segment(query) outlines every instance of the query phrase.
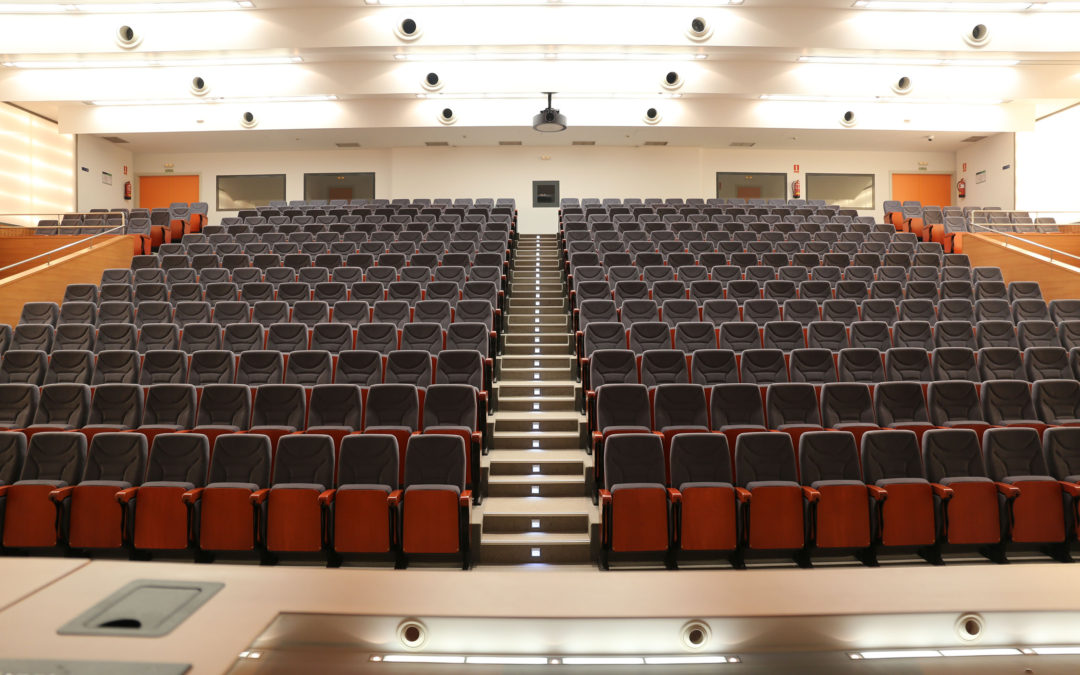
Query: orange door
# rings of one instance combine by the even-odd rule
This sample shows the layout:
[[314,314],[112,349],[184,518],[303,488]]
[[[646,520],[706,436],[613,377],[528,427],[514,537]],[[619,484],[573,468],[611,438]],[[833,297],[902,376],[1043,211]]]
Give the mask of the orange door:
[[182,202],[189,203],[201,201],[199,191],[200,184],[198,175],[169,175],[165,176],[139,176],[139,208],[167,208],[172,202]]
[[952,206],[952,175],[948,174],[892,174],[892,199],[899,201],[919,201],[922,205],[947,206]]

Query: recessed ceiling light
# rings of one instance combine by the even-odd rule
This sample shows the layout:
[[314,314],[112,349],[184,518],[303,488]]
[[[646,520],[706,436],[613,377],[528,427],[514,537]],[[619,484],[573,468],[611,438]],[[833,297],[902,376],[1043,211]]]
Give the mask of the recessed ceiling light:
[[267,65],[285,65],[303,62],[302,56],[288,56],[286,57],[229,57],[202,59],[149,59],[127,60],[122,59],[79,61],[15,61],[3,62],[3,66],[25,69],[83,69],[116,68],[169,67],[201,67]]
[[677,61],[704,60],[708,58],[707,54],[699,53],[677,52],[668,53],[658,52],[525,52],[450,52],[438,53],[410,52],[394,54],[394,59],[401,61],[439,62],[446,61],[531,61],[550,60],[573,61]]
[[997,67],[1014,66],[1020,64],[1020,60],[1014,59],[952,59],[896,57],[880,56],[799,56],[797,61],[804,63],[852,65],[897,65],[920,66],[972,66]]
[[968,12],[1012,12],[1025,11],[1040,3],[1026,2],[926,2],[906,0],[856,0],[852,7],[868,9],[911,11]]
[[90,105],[99,106],[121,106],[184,105],[214,103],[227,104],[252,103],[282,103],[334,101],[339,99],[336,95],[318,95],[314,96],[290,96],[246,98],[213,98],[197,99],[193,98],[179,99],[138,99],[116,100],[94,100],[89,102]]
[[148,3],[0,3],[0,14],[51,14],[74,13],[133,13],[223,11],[254,8],[254,3],[250,0],[209,0],[205,1]]

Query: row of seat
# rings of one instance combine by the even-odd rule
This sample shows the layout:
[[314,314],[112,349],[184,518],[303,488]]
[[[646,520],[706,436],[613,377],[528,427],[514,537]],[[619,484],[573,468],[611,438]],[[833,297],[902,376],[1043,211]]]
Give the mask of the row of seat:
[[[335,323],[322,322],[309,325],[299,320],[288,322],[288,314],[256,314],[256,321],[251,321],[247,309],[235,321],[179,324],[170,321],[144,324],[108,323],[95,327],[90,324],[64,324],[55,329],[43,324],[22,324],[10,333],[1,329],[2,353],[13,351],[40,351],[44,353],[72,350],[96,351],[129,350],[145,353],[154,350],[177,350],[188,353],[202,349],[226,349],[239,352],[249,349],[275,349],[281,351],[313,349],[337,353],[358,347],[374,349],[384,354],[400,348],[422,348],[436,354],[443,349],[475,349],[488,359],[495,354],[493,327],[481,321],[456,323],[444,325],[436,321],[418,321],[400,324],[368,320],[366,303],[337,303],[339,314]],[[355,305],[360,315],[350,320],[348,313]],[[226,315],[220,314],[214,318],[224,321]]]
[[866,564],[876,564],[878,552],[918,552],[929,561],[940,565],[943,551],[980,549],[997,562],[1005,562],[1007,549],[1040,547],[1067,561],[1068,542],[1077,540],[1076,500],[1080,495],[1080,428],[1060,427],[1047,430],[1041,441],[1035,429],[993,428],[980,439],[974,431],[963,429],[931,429],[920,438],[906,430],[873,430],[862,435],[861,442],[848,431],[805,432],[795,443],[787,433],[749,432],[737,436],[730,454],[728,440],[722,434],[682,433],[672,437],[666,457],[663,440],[655,434],[625,433],[608,438],[603,484],[601,566],[606,568],[612,559],[658,557],[672,567],[680,560],[696,555],[726,555],[739,568],[747,557],[792,555],[798,564],[809,567],[814,555],[854,554]]
[[[1016,301],[1010,306],[1005,300],[983,300],[973,304],[966,300],[945,300],[937,307],[928,300],[904,300],[899,303],[890,299],[866,299],[857,303],[852,299],[827,299],[820,303],[814,299],[775,299],[758,297],[739,302],[734,299],[709,299],[700,304],[694,299],[666,299],[661,305],[652,299],[630,299],[617,306],[613,300],[583,300],[573,314],[575,328],[579,331],[596,322],[620,322],[627,327],[640,322],[661,322],[673,327],[681,322],[705,322],[718,326],[731,322],[748,322],[763,327],[768,323],[781,321],[798,323],[804,326],[817,321],[838,322],[847,325],[870,322],[884,324],[888,329],[899,323],[919,322],[928,325],[965,323],[976,327],[976,342],[979,325],[993,324],[1013,346],[1017,343],[1015,333],[1023,323],[1023,334],[1041,344],[1059,346],[1071,345],[1078,324],[1075,318],[1056,324],[1051,321],[1047,305],[1039,300]],[[929,340],[931,328],[923,331]],[[954,331],[964,337],[957,326]]]
[[225,281],[203,284],[195,282],[177,282],[173,284],[146,282],[130,286],[126,284],[107,284],[97,292],[98,302],[67,300],[62,311],[53,303],[28,303],[20,318],[20,323],[40,323],[54,325],[61,323],[94,323],[80,318],[80,312],[96,312],[96,305],[107,302],[161,302],[175,305],[205,301],[211,305],[242,300],[247,303],[278,300],[292,304],[306,301],[339,302],[349,300],[362,300],[373,304],[385,300],[401,300],[413,305],[423,300],[445,302],[454,307],[461,300],[468,301],[482,299],[499,308],[503,293],[498,282],[477,280],[468,282],[434,281],[426,283],[394,280],[384,282],[373,280],[351,283],[325,281],[312,284],[304,281],[283,281],[276,284],[269,281],[251,281],[240,284]]
[[334,564],[346,556],[384,557],[404,568],[410,556],[451,556],[470,566],[469,516],[470,492],[467,483],[467,447],[460,435],[432,433],[411,436],[400,447],[394,435],[366,434],[345,436],[336,451],[333,437],[316,433],[281,437],[275,450],[268,435],[225,433],[212,441],[200,433],[163,433],[148,443],[145,435],[129,433],[100,433],[90,440],[78,432],[35,433],[27,444],[23,434],[2,432],[0,436],[0,488],[7,504],[1,515],[3,551],[79,550],[87,552],[127,550],[138,555],[188,552],[206,560],[216,554],[258,555],[267,563],[282,555],[326,556]]
[[253,290],[252,297],[242,298],[227,289],[222,289],[222,296],[207,300],[179,300],[175,304],[167,300],[143,298],[136,301],[105,301],[100,304],[68,302],[56,313],[55,326],[51,314],[39,313],[40,303],[26,303],[33,306],[24,309],[21,323],[12,331],[5,330],[4,335],[23,336],[23,340],[37,339],[69,326],[103,326],[118,323],[133,323],[139,327],[151,323],[219,323],[254,322],[264,324],[293,322],[313,326],[319,323],[348,323],[354,326],[370,322],[393,323],[400,327],[412,321],[432,322],[448,327],[451,323],[479,322],[496,331],[501,325],[501,312],[498,308],[499,294],[491,282],[470,282],[472,286],[463,289],[471,297],[454,301],[454,297],[423,299],[424,293],[417,298],[417,287],[397,287],[398,296],[386,300],[388,293],[378,285],[354,284],[355,296],[349,291],[344,298],[328,289],[319,297],[313,300],[311,292],[290,294],[291,288],[279,293],[267,292],[262,300]]
[[984,348],[976,352],[968,348],[947,347],[928,350],[921,347],[895,347],[882,352],[875,349],[845,348],[835,352],[829,349],[799,347],[786,352],[775,348],[753,348],[738,352],[730,349],[710,347],[688,350],[663,345],[637,351],[607,347],[594,351],[580,363],[582,385],[588,395],[603,384],[615,382],[640,382],[649,386],[677,382],[707,385],[741,382],[763,385],[778,382],[806,382],[816,384],[832,382],[858,382],[869,384],[891,381],[969,380],[979,382],[1001,379],[1012,379],[1033,382],[1046,379],[1080,379],[1080,349],[1070,354],[1059,348],[1035,347],[1023,351],[1009,347]]
[[234,382],[253,386],[282,383],[309,386],[334,382],[367,386],[384,382],[406,382],[422,388],[434,383],[464,383],[486,392],[492,391],[492,369],[490,361],[473,349],[435,351],[424,349],[396,349],[381,353],[372,349],[346,350],[336,354],[325,350],[282,350],[260,348],[236,352],[222,349],[197,350],[189,353],[176,350],[151,350],[142,354],[132,350],[112,350],[95,353],[84,350],[55,351],[50,355],[35,350],[13,350],[6,353],[0,363],[0,383],[20,383],[38,386],[59,383],[73,383],[91,385],[114,383],[134,384],[187,383],[202,385]]
[[264,384],[256,387],[243,384],[156,384],[146,387],[129,384],[105,384],[92,388],[79,384],[51,384],[38,388],[31,385],[0,384],[2,429],[22,432],[27,438],[47,431],[74,431],[89,437],[104,432],[133,431],[151,438],[161,433],[192,431],[214,438],[225,433],[251,432],[268,436],[273,450],[281,437],[302,432],[330,435],[338,445],[345,436],[355,433],[383,433],[395,436],[403,447],[411,435],[422,432],[456,434],[467,440],[468,480],[479,479],[479,456],[485,449],[486,408],[483,393],[469,384],[432,384],[424,388],[402,383],[377,383],[366,387],[343,383],[318,385],[308,388],[294,384]]

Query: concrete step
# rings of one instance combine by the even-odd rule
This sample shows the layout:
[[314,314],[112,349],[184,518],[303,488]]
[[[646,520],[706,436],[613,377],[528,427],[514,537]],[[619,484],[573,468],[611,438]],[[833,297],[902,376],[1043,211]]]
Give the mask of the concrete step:
[[544,345],[532,343],[527,343],[523,344],[508,344],[504,345],[504,355],[509,356],[530,356],[535,355],[556,356],[573,356],[574,351],[572,346],[566,344]]
[[527,415],[500,414],[494,418],[495,425],[494,430],[501,433],[534,432],[579,432],[581,424],[585,422],[585,417],[575,412],[569,412],[565,414],[552,414],[539,417]]
[[509,564],[516,565],[534,563],[565,564],[579,564],[591,562],[592,548],[589,534],[563,533],[525,533],[521,534],[492,534],[482,535],[479,551],[477,553],[477,562],[481,564]]
[[525,369],[507,368],[503,368],[500,373],[501,377],[499,381],[522,382],[564,381],[572,379],[573,375],[572,370],[568,367],[562,368],[531,368]]
[[576,429],[572,431],[558,431],[554,432],[542,431],[510,431],[504,432],[496,431],[493,440],[493,448],[503,450],[566,450],[583,448],[581,435]]
[[515,497],[519,498],[536,497],[580,497],[585,496],[586,486],[584,475],[557,475],[534,474],[529,476],[507,475],[491,475],[488,479],[488,496],[493,497]]
[[575,411],[580,407],[577,396],[536,398],[530,397],[517,397],[499,396],[499,410],[507,412],[570,412]]
[[527,332],[538,333],[549,333],[553,332],[564,333],[570,333],[572,320],[569,314],[559,314],[555,315],[533,315],[507,316],[507,330],[512,333],[523,333]]
[[588,534],[590,519],[589,513],[584,512],[577,514],[547,514],[493,513],[487,512],[484,516],[482,522],[482,532],[485,537],[494,534],[557,533]]
[[538,355],[535,354],[523,356],[517,356],[505,355],[501,357],[501,367],[504,369],[536,369],[569,368],[571,364],[571,356],[567,355],[552,355],[546,353]]
[[564,296],[544,298],[539,298],[531,297],[530,294],[512,294],[507,306],[509,311],[520,310],[532,311],[536,309],[549,310],[553,310],[565,313],[567,306],[567,302]]
[[557,333],[525,333],[505,334],[503,340],[505,346],[517,345],[524,346],[559,347],[574,347],[574,342],[573,335],[567,332]]
[[583,477],[589,456],[582,451],[564,451],[548,450],[538,453],[507,450],[492,450],[487,457],[491,475],[508,476],[561,475]]

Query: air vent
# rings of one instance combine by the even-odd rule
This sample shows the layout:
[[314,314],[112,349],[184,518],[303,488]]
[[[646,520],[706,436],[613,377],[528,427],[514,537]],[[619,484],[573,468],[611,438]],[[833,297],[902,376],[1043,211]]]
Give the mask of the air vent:
[[645,141],[643,145],[646,146],[664,146],[668,145],[668,141]]
[[523,142],[519,141],[500,141],[497,143],[501,146],[521,146]]
[[579,146],[592,146],[596,145],[596,141],[572,141],[572,145]]
[[449,143],[445,141],[428,141],[424,144],[429,147],[445,147],[449,146]]
[[729,147],[735,147],[748,148],[756,146],[756,142],[733,142],[729,144]]
[[341,148],[357,148],[361,147],[360,143],[356,142],[338,142],[340,143],[335,143],[336,147]]
[[970,136],[962,140],[961,142],[968,143],[972,143],[981,141],[989,137],[986,135],[973,135],[975,136]]
[[111,136],[109,137],[101,137],[106,141],[116,144],[126,144],[130,142],[118,136]]

